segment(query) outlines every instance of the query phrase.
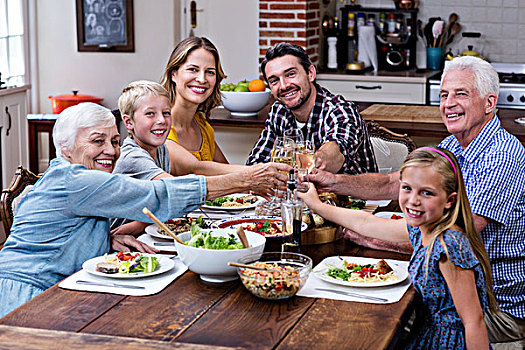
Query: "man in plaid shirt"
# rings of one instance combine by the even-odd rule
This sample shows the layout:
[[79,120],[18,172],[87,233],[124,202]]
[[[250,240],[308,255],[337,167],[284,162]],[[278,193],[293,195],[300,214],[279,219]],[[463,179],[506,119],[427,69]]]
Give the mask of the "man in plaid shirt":
[[299,46],[287,43],[280,43],[268,49],[261,65],[261,70],[276,101],[271,108],[265,127],[250,154],[246,163],[248,165],[270,161],[272,148],[276,138],[284,135],[285,131],[296,129],[301,130],[306,140],[312,140],[316,150],[316,167],[334,173],[359,174],[369,172],[377,172],[377,167],[367,128],[354,103],[347,101],[341,96],[332,94],[315,83],[316,70],[305,51]]

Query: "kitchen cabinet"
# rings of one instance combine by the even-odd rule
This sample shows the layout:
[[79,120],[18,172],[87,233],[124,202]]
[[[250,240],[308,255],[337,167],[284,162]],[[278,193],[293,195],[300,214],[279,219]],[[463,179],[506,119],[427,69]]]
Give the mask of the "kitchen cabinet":
[[327,88],[332,94],[340,94],[350,101],[361,102],[384,103],[419,104],[424,105],[427,100],[427,78],[436,72],[427,72],[417,73],[413,70],[409,71],[391,72],[384,71],[371,72],[360,75],[341,74],[335,73],[319,73],[317,76],[317,83],[323,87]]
[[27,91],[30,86],[24,86],[0,90],[0,162],[1,166],[0,170],[1,174],[2,188],[6,188],[9,185],[17,167],[21,165],[27,168],[29,163],[28,154],[28,125],[26,116],[27,114]]

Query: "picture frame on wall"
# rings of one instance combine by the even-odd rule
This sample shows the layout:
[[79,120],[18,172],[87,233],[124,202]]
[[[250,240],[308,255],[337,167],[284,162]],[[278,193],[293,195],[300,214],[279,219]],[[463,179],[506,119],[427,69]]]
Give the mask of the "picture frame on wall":
[[133,5],[133,0],[76,0],[77,22],[77,48],[79,52],[134,52]]

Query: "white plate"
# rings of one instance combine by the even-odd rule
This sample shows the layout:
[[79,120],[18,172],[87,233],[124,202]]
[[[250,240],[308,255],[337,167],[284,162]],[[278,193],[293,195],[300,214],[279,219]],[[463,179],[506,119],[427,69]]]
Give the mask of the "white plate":
[[[235,207],[222,207],[215,206],[203,205],[202,208],[212,210],[233,211],[245,210],[250,209],[254,209],[257,205],[257,203],[263,198],[258,196],[257,195],[258,200],[254,203],[245,206]],[[233,194],[231,195],[227,195],[228,197],[239,198],[250,196],[251,195],[245,194]]]
[[376,216],[383,218],[391,219],[392,215],[396,214],[394,215],[400,216],[404,218],[405,217],[404,213],[400,212],[379,212],[374,214]]
[[521,118],[517,118],[516,117],[515,122],[521,124],[525,124],[525,117],[519,117]]
[[[384,259],[394,271],[394,274],[400,279],[398,280],[366,283],[345,281],[336,279],[331,277],[326,274],[331,265],[339,268],[343,266],[343,260],[336,256],[325,258],[319,265],[314,268],[313,272],[316,277],[324,281],[335,284],[352,287],[382,287],[397,284],[403,282],[408,276],[408,268],[397,264],[396,262],[388,259]],[[369,264],[376,264],[380,259],[344,256],[342,258],[348,263],[354,263],[362,265]]]
[[166,240],[172,241],[174,240],[171,236],[162,234],[158,232],[158,225],[156,224],[151,224],[145,228],[145,232],[154,237],[159,238]]
[[[213,225],[219,228],[230,228],[235,229],[239,225],[255,223],[259,222],[263,222],[267,220],[275,222],[280,226],[282,225],[282,218],[277,216],[235,216],[216,221]],[[301,231],[305,231],[308,227],[307,223],[302,222],[301,227]],[[265,235],[265,237],[282,237],[282,234],[278,234],[276,235]]]
[[[153,256],[154,256],[158,259],[159,263],[155,271],[150,273],[138,272],[127,274],[120,273],[110,274],[103,273],[96,270],[97,263],[106,261],[105,260],[104,256],[101,256],[93,258],[84,262],[82,266],[84,270],[91,274],[105,277],[123,279],[127,279],[147,277],[156,275],[161,274],[170,270],[175,266],[175,262],[167,257],[164,256],[151,254]],[[148,256],[149,254],[144,253],[142,254]]]

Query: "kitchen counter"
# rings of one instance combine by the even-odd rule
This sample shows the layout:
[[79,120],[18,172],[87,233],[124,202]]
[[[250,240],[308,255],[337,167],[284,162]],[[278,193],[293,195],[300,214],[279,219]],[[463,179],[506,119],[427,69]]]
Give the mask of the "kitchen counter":
[[9,87],[1,89],[0,90],[0,97],[3,96],[12,94],[23,91],[29,90],[31,87],[30,83],[25,85],[13,87]]
[[400,71],[393,71],[395,72],[381,70],[374,72],[372,71],[368,72],[351,74],[341,70],[324,72],[318,72],[317,79],[322,80],[335,80],[358,81],[382,82],[405,83],[426,83],[429,78],[439,73],[439,71],[423,70],[421,71],[413,69],[412,70]]
[[[365,116],[364,120],[376,120],[381,125],[395,132],[403,134],[405,133],[410,136],[435,137],[443,138],[449,135],[443,123],[432,120],[426,121],[421,119],[413,120],[394,120],[390,118],[387,120],[382,120],[371,118],[366,115],[365,108],[370,105],[365,103],[359,104]],[[235,118],[231,116],[229,111],[223,108],[217,108],[213,110],[210,118],[212,127],[228,127],[232,130],[236,130],[240,131],[248,129],[252,133],[263,128],[270,106],[268,105],[260,111],[256,117]],[[498,115],[504,128],[509,132],[518,138],[521,142],[525,142],[525,124],[519,124],[514,121],[516,118],[525,117],[525,110],[509,109],[498,109]],[[438,114],[438,106],[420,106],[422,109],[427,108],[434,108]],[[411,108],[418,108],[418,106],[411,106]]]

